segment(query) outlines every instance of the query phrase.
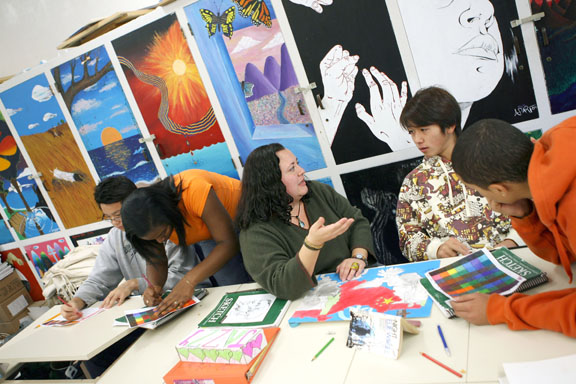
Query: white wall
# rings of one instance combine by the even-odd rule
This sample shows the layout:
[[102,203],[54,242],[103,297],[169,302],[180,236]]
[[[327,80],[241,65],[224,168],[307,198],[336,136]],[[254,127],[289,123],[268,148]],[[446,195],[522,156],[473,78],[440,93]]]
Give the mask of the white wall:
[[116,12],[144,8],[158,3],[158,0],[0,0],[0,45],[1,49],[0,70],[0,77],[17,74],[24,69],[36,66],[43,60],[51,60],[58,56],[60,52],[55,48],[76,31],[91,21],[109,16]]

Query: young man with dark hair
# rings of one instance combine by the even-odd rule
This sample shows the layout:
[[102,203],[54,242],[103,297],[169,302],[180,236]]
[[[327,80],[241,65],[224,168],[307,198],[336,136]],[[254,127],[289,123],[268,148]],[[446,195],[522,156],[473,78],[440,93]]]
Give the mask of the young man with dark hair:
[[[549,130],[535,143],[518,129],[503,121],[491,119],[478,121],[469,127],[458,140],[452,156],[455,169],[465,183],[476,189],[488,199],[495,210],[512,216],[512,224],[533,252],[540,257],[557,265],[562,266],[572,282],[571,264],[576,260],[576,152],[574,146],[576,142],[576,117],[572,117]],[[498,295],[472,294],[460,297],[453,302],[456,315],[478,325],[506,323],[510,329],[545,329],[561,332],[571,337],[576,337],[576,288],[529,295],[517,294],[507,297]]]
[[425,157],[421,164],[407,175],[402,185],[398,200],[396,219],[402,251],[409,260],[414,261],[450,257],[468,253],[474,248],[505,246],[516,246],[521,239],[511,227],[509,218],[495,213],[490,208],[487,201],[477,192],[464,186],[452,168],[451,158],[453,149],[461,130],[461,112],[459,104],[452,95],[444,89],[436,87],[420,89],[406,104],[400,118],[401,124],[410,134],[415,144]]
[[[103,299],[102,307],[109,308],[117,303],[122,304],[127,297],[134,293],[143,294],[148,285],[142,275],[146,273],[146,262],[134,249],[126,238],[120,214],[123,200],[136,189],[136,185],[129,179],[123,176],[113,176],[105,179],[96,186],[94,196],[103,213],[102,219],[110,221],[113,225],[101,247],[91,274],[79,288],[67,305],[61,305],[61,313],[66,319],[71,320],[77,319],[80,315],[79,310],[96,302]],[[193,258],[185,258],[176,245],[170,242],[166,242],[166,250],[169,260],[169,270],[164,289],[171,289],[193,266]],[[127,280],[120,284],[123,279]]]

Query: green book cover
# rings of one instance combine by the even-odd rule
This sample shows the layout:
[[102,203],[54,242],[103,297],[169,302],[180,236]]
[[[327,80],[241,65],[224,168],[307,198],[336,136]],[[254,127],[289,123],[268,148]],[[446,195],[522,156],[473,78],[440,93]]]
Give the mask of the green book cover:
[[516,255],[505,247],[501,247],[492,251],[483,249],[461,258],[450,264],[428,272],[420,282],[427,291],[432,299],[438,306],[445,316],[450,318],[455,317],[454,311],[449,303],[452,298],[471,293],[478,292],[491,294],[496,293],[503,295],[509,295],[515,292],[523,291],[542,284],[548,281],[546,274]]
[[279,325],[291,301],[277,298],[271,294],[262,289],[226,293],[215,308],[199,323],[198,327],[275,327]]

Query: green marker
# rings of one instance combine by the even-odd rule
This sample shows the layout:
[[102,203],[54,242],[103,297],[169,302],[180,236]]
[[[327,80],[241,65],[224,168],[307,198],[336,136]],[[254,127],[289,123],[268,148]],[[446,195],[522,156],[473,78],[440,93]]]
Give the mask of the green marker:
[[317,354],[313,357],[311,361],[313,361],[334,341],[334,337],[332,337]]

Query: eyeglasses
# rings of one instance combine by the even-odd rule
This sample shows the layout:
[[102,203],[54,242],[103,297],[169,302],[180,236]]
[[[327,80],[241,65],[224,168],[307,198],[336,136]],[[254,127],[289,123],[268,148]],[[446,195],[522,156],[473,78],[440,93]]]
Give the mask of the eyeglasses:
[[101,219],[104,221],[107,221],[113,223],[120,223],[122,219],[121,216],[122,215],[115,215],[111,216],[103,215]]

